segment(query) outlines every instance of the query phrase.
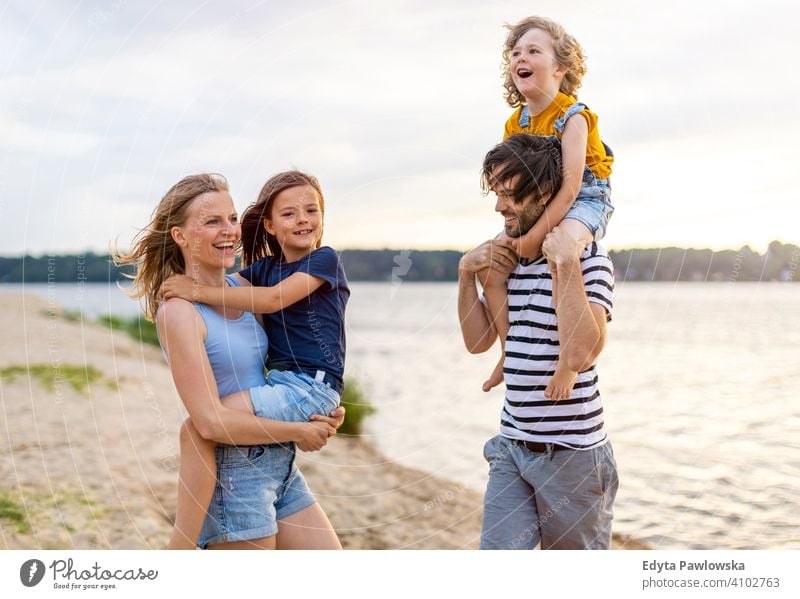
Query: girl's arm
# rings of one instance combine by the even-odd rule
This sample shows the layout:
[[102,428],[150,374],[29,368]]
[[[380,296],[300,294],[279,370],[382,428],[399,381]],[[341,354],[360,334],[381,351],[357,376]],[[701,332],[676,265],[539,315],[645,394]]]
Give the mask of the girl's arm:
[[531,229],[517,241],[517,253],[524,258],[531,259],[541,255],[541,247],[544,239],[551,230],[562,221],[574,202],[580,190],[586,161],[588,126],[585,118],[576,115],[567,121],[562,138],[563,183],[561,187],[548,203],[544,212]]
[[294,442],[303,442],[311,438],[326,439],[335,429],[325,422],[285,422],[261,418],[243,411],[226,408],[220,401],[217,387],[204,345],[206,330],[203,320],[191,304],[182,300],[172,299],[163,304],[157,314],[157,321],[161,342],[168,357],[174,383],[195,427],[203,437],[218,443],[237,445],[249,445]]
[[269,287],[248,286],[244,287],[220,287],[200,285],[187,275],[176,275],[169,278],[162,284],[161,293],[165,299],[178,298],[245,311],[257,313],[272,313],[280,311],[313,293],[324,283],[323,279],[301,272],[293,274],[277,285]]

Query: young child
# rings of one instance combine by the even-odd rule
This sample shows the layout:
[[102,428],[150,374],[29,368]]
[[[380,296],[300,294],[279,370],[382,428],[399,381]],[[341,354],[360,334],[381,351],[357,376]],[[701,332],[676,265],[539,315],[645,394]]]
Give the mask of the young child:
[[[604,236],[608,221],[613,211],[609,196],[612,153],[601,141],[597,125],[597,116],[575,98],[586,70],[583,51],[579,43],[558,24],[544,17],[528,17],[515,25],[506,27],[510,30],[503,52],[505,99],[511,107],[517,108],[505,124],[504,139],[516,134],[530,134],[555,137],[561,143],[563,163],[563,184],[559,191],[550,197],[543,215],[530,231],[521,237],[514,233],[514,222],[506,223],[506,233],[520,256],[529,259],[539,256],[544,238],[556,225],[564,229],[584,247]],[[479,275],[489,309],[503,346],[503,353],[491,376],[482,386],[486,392],[503,381],[504,343],[509,328],[506,281],[485,269]],[[559,360],[555,373],[547,385],[545,396],[554,400],[566,399],[570,396],[577,374]],[[551,263],[553,282],[553,306],[557,305],[557,272]]]
[[[187,275],[172,276],[161,287],[163,299],[179,297],[190,301],[262,314],[269,344],[267,384],[225,397],[226,406],[248,411],[262,418],[297,422],[309,420],[313,414],[327,415],[339,405],[343,384],[345,352],[344,316],[349,289],[339,257],[331,247],[320,247],[323,228],[324,200],[318,180],[297,170],[274,175],[263,187],[257,201],[246,210],[242,217],[243,264],[249,265],[237,275],[253,286],[214,287],[199,285]],[[187,482],[188,492],[177,508],[175,533],[170,548],[194,548],[206,513],[203,508],[211,498],[216,482],[215,443],[197,436],[181,445],[182,471],[201,472]],[[184,460],[202,460],[203,464],[183,464]]]

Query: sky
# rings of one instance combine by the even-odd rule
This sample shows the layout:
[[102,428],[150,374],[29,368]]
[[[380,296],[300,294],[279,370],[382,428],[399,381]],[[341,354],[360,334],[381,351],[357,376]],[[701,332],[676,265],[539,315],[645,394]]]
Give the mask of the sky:
[[771,239],[800,243],[798,195],[794,187],[795,144],[800,135],[796,98],[800,95],[800,39],[794,30],[799,10],[789,2],[588,2],[452,1],[320,2],[67,1],[31,2],[19,0],[0,5],[0,256],[107,250],[115,239],[124,248],[171,185],[192,172],[220,172],[228,178],[238,210],[246,208],[270,175],[296,167],[318,176],[326,196],[325,242],[337,248],[468,249],[500,232],[502,220],[494,211],[494,198],[481,195],[478,173],[484,154],[501,139],[504,123],[512,111],[503,101],[501,56],[506,24],[536,12],[560,22],[580,41],[588,57],[588,71],[578,97],[599,115],[600,136],[615,150],[612,199],[616,207],[604,244],[611,249],[666,246],[764,249]]

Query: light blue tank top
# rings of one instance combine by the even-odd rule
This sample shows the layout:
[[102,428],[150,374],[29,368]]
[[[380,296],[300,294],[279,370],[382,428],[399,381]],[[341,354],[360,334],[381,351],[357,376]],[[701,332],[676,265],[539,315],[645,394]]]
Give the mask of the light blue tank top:
[[[264,362],[268,348],[268,340],[266,334],[252,313],[246,311],[237,319],[226,319],[209,306],[196,302],[194,305],[204,320],[207,331],[205,346],[220,397],[245,389],[265,385]],[[229,275],[225,278],[231,286],[239,286],[238,281]]]

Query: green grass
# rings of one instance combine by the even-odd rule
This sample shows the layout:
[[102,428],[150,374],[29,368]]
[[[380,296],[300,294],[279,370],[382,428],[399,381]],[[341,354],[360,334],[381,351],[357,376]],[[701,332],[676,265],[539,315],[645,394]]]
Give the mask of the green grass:
[[142,316],[126,318],[110,315],[104,315],[98,318],[98,322],[114,330],[118,330],[127,334],[136,340],[150,345],[159,346],[155,323],[148,321]]
[[91,365],[63,364],[40,364],[13,365],[0,369],[0,378],[12,382],[21,376],[36,379],[50,391],[55,391],[56,387],[66,383],[70,385],[75,391],[88,397],[90,393],[91,386],[95,384],[103,384],[110,388],[116,388],[116,382],[111,379],[107,379],[100,370]]
[[3,492],[0,496],[0,519],[7,520],[13,523],[16,527],[18,532],[24,534],[30,531],[30,526],[24,508]]
[[364,395],[358,383],[353,379],[345,379],[344,391],[341,400],[341,405],[345,407],[346,411],[345,420],[342,426],[337,430],[340,434],[356,436],[361,434],[363,422],[368,416],[377,410]]

